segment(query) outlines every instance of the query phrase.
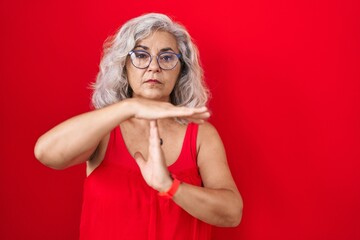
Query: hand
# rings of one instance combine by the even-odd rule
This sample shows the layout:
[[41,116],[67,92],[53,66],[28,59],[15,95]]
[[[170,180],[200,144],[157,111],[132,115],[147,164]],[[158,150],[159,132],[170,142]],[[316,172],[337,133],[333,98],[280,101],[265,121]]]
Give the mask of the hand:
[[156,190],[160,192],[165,192],[170,188],[172,184],[172,180],[169,172],[167,168],[163,152],[160,145],[160,139],[156,120],[151,120],[150,123],[149,148],[148,151],[148,158],[146,161],[143,156],[140,152],[135,152],[134,157],[140,169],[142,175],[147,184]]
[[207,107],[192,108],[186,107],[175,106],[170,103],[166,102],[161,102],[149,100],[141,99],[131,99],[135,113],[134,116],[135,118],[152,120],[156,119],[165,118],[174,118],[176,117],[181,119],[185,119],[191,122],[194,122],[200,124],[210,117],[210,114]]

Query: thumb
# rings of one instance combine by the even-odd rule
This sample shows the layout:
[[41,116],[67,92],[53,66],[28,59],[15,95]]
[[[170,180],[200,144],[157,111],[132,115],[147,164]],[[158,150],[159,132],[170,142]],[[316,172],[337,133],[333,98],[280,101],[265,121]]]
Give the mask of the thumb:
[[136,152],[135,151],[134,158],[136,161],[136,162],[141,169],[145,164],[146,162],[143,156],[140,152]]

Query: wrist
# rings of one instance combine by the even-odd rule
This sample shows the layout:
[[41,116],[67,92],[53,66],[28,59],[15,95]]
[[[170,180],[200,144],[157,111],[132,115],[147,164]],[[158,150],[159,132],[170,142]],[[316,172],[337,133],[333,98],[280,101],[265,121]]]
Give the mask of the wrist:
[[157,191],[160,192],[167,192],[171,187],[173,183],[173,179],[171,176],[161,184],[162,185],[158,187]]
[[131,98],[127,98],[129,99],[125,99],[120,102],[126,110],[126,111],[128,118],[132,118],[135,117],[137,108],[137,105],[135,99]]
[[179,187],[181,183],[174,175],[172,181],[172,182],[170,186],[167,186],[165,191],[159,191],[159,196],[162,196],[168,198],[173,198],[173,197],[178,190]]

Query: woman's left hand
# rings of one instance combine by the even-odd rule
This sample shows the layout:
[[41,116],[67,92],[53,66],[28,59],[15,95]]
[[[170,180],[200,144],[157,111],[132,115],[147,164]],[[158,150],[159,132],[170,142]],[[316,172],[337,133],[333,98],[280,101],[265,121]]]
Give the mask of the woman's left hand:
[[172,184],[172,180],[169,172],[167,168],[163,152],[160,145],[160,139],[156,120],[150,120],[150,132],[149,139],[148,158],[146,161],[143,156],[140,152],[135,152],[134,157],[140,169],[142,175],[147,184],[157,191],[162,192],[166,191],[170,188]]

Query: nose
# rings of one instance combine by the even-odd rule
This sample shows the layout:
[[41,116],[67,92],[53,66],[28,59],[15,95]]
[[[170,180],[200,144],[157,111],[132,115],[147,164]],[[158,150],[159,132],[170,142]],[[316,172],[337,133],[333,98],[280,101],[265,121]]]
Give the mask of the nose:
[[150,65],[148,67],[148,71],[153,71],[157,72],[161,70],[159,69],[161,69],[159,65],[156,57],[153,57],[151,60]]

